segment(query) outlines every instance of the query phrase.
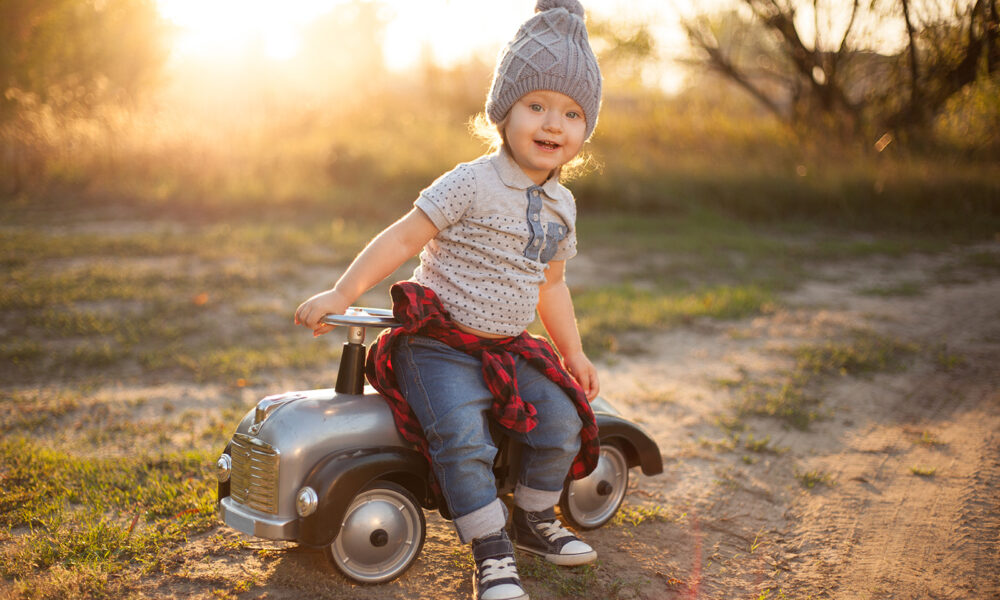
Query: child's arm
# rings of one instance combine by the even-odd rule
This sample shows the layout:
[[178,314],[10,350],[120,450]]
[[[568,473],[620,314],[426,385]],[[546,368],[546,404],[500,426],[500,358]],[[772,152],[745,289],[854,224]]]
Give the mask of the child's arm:
[[354,260],[332,289],[314,295],[298,307],[295,314],[295,322],[313,330],[315,337],[333,330],[334,326],[320,323],[321,318],[329,314],[343,314],[358,297],[390,275],[417,252],[437,234],[438,230],[421,209],[413,208],[410,212],[376,236]]
[[546,272],[546,280],[540,288],[538,310],[543,325],[562,356],[566,369],[580,384],[586,394],[587,399],[591,401],[597,396],[600,386],[596,369],[584,353],[569,289],[564,279],[565,261],[551,261]]

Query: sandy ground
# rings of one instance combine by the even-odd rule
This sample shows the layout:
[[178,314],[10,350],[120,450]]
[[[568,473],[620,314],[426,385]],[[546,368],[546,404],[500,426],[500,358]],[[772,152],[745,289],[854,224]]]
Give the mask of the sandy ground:
[[[634,470],[624,509],[633,519],[585,534],[601,555],[595,568],[559,572],[520,557],[526,586],[534,600],[570,597],[666,599],[683,598],[1000,599],[1000,280],[995,272],[982,274],[963,260],[970,252],[1000,254],[1000,242],[939,255],[877,260],[826,268],[764,316],[733,322],[697,322],[657,335],[625,335],[623,345],[638,353],[601,361],[604,396],[650,432],[661,448],[666,472],[649,478]],[[171,561],[168,573],[145,578],[142,593],[148,597],[272,599],[311,598],[383,599],[468,598],[470,594],[469,555],[443,519],[428,513],[428,541],[414,566],[397,581],[377,586],[352,585],[330,568],[321,552],[247,538],[222,526],[189,542]],[[859,376],[828,374],[809,384],[822,418],[803,431],[770,417],[746,418],[739,442],[727,445],[728,434],[718,423],[732,418],[738,387],[724,382],[774,380],[793,366],[788,349],[843,339],[860,330],[916,346],[901,367]],[[866,294],[863,290],[917,282],[920,294],[899,296]],[[743,446],[749,435],[768,442],[763,452],[751,452]],[[803,485],[808,473],[821,481],[813,488]]]

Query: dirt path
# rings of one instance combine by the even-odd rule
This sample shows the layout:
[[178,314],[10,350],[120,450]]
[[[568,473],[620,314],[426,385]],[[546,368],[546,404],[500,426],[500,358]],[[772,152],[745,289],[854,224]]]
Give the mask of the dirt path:
[[[792,505],[793,528],[789,540],[799,564],[788,579],[792,589],[814,589],[818,597],[863,598],[1000,598],[1000,367],[997,343],[1000,339],[1000,289],[994,281],[977,283],[932,291],[924,302],[913,302],[908,306],[878,304],[866,307],[869,320],[884,323],[885,329],[929,347],[936,356],[916,363],[903,374],[862,383],[839,384],[832,390],[838,399],[837,414],[850,414],[851,423],[838,437],[841,448],[806,459],[809,464],[830,473],[839,484],[821,493],[806,495]],[[942,355],[961,356],[957,362]]]
[[[1000,278],[961,266],[968,252],[1000,253],[1000,243],[943,255],[839,266],[787,296],[771,314],[739,322],[700,322],[656,336],[624,336],[622,345],[641,347],[641,354],[601,364],[605,395],[631,418],[644,424],[660,445],[667,472],[653,479],[634,474],[621,521],[585,535],[601,553],[596,568],[559,571],[522,557],[521,570],[532,598],[539,600],[570,597],[666,599],[677,598],[996,599],[1000,590]],[[143,592],[150,597],[212,597],[267,598],[467,598],[470,592],[469,557],[445,522],[429,514],[427,545],[414,567],[398,581],[379,586],[352,586],[333,573],[321,553],[245,538],[223,527],[190,542],[177,557],[169,574],[148,578]],[[803,430],[784,420],[739,412],[741,398],[752,385],[778,385],[795,367],[795,349],[857,339],[859,332],[899,350],[900,361],[860,374],[826,374],[812,377],[801,392],[820,401],[813,406],[817,419]],[[924,293],[900,295],[870,293],[917,280]],[[954,266],[946,282],[928,275]]]

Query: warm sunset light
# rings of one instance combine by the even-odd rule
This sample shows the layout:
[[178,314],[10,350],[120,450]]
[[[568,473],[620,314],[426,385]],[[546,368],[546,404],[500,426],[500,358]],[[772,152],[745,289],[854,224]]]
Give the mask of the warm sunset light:
[[967,598],[1000,598],[1000,177],[1000,13],[997,0],[0,0],[0,600],[124,598],[526,598]]
[[207,57],[231,56],[254,50],[261,50],[269,58],[284,59],[294,56],[299,50],[301,26],[317,16],[333,9],[338,0],[306,0],[279,3],[263,1],[216,0],[209,2],[197,0],[159,0],[157,3],[162,16],[178,28],[174,50],[180,54]]
[[[230,58],[250,53],[258,53],[275,60],[288,60],[301,50],[303,29],[318,17],[336,12],[346,0],[290,0],[286,2],[223,0],[156,0],[162,16],[177,27],[174,49],[177,54],[188,57],[213,58]],[[452,64],[477,54],[493,55],[533,9],[536,0],[501,2],[439,0],[384,0],[376,4],[382,8],[387,22],[383,50],[387,66],[394,70],[412,65],[426,51],[439,64]],[[600,16],[616,16],[650,22],[659,37],[678,43],[680,34],[676,26],[677,10],[672,4],[649,0],[626,2],[622,0],[595,0],[586,3],[587,9]]]

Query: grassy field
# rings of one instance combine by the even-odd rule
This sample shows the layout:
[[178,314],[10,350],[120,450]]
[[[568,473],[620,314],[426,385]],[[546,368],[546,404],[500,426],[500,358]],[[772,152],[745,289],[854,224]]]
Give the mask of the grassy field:
[[[186,114],[183,106],[151,113],[108,113],[93,119],[63,120],[42,114],[19,130],[0,130],[0,332],[0,595],[30,598],[128,597],[144,574],[170,571],[189,537],[212,530],[215,522],[212,464],[238,419],[261,396],[290,388],[331,386],[341,339],[315,339],[291,323],[295,305],[330,284],[373,234],[407,210],[418,191],[456,162],[474,157],[483,147],[469,136],[464,123],[483,101],[481,89],[438,90],[425,84],[383,91],[376,106],[360,100],[319,111],[284,107],[254,114]],[[1000,184],[993,155],[964,148],[918,152],[892,146],[885,154],[802,138],[744,105],[609,88],[592,151],[596,167],[570,183],[578,199],[581,258],[570,263],[568,274],[587,351],[602,361],[620,361],[645,350],[633,335],[772,313],[785,295],[832,263],[943,252],[953,246],[995,241],[1000,227]],[[890,340],[861,335],[840,345],[798,350],[795,369],[780,381],[729,381],[739,392],[738,418],[767,415],[801,428],[820,417],[807,383],[818,374],[888,368],[911,350]],[[874,296],[920,296],[923,283],[915,281],[864,290]],[[1000,271],[995,252],[972,253],[964,273]],[[560,593],[573,594],[591,583],[586,572],[574,580],[553,579]],[[773,450],[766,439],[734,440],[753,455]],[[387,306],[386,284],[362,298],[364,305]],[[823,483],[822,475],[805,474],[802,485]],[[942,282],[955,275],[944,270],[930,275]],[[961,360],[941,350],[942,365]],[[219,596],[236,595],[242,590],[229,586]]]
[[[243,411],[273,386],[291,381],[302,387],[328,386],[341,340],[316,340],[290,323],[295,304],[329,283],[379,225],[337,218],[251,218],[191,220],[136,214],[115,218],[86,207],[64,213],[8,204],[0,244],[2,266],[0,386],[0,480],[0,574],[16,596],[33,598],[92,597],[125,595],[141,574],[167,570],[187,538],[214,527],[214,488],[210,466]],[[620,214],[582,216],[579,229],[587,261],[570,271],[582,333],[589,352],[611,360],[642,348],[622,348],[618,338],[629,332],[665,330],[705,320],[730,320],[773,311],[782,293],[798,286],[818,264],[943,250],[952,244],[981,241],[977,228],[945,234],[857,232],[795,220],[763,224],[706,209],[651,216]],[[743,390],[739,415],[772,415],[802,427],[817,417],[805,385],[815,373],[883,368],[911,350],[888,340],[862,335],[850,343],[797,350],[795,369],[784,382],[730,382]],[[174,402],[149,401],[142,390],[181,387]],[[386,306],[385,285],[364,298],[365,303]],[[767,450],[767,440],[742,440],[751,452]],[[995,273],[994,255],[984,254],[981,268]],[[822,482],[806,474],[804,486]],[[920,293],[912,289],[872,293]]]

